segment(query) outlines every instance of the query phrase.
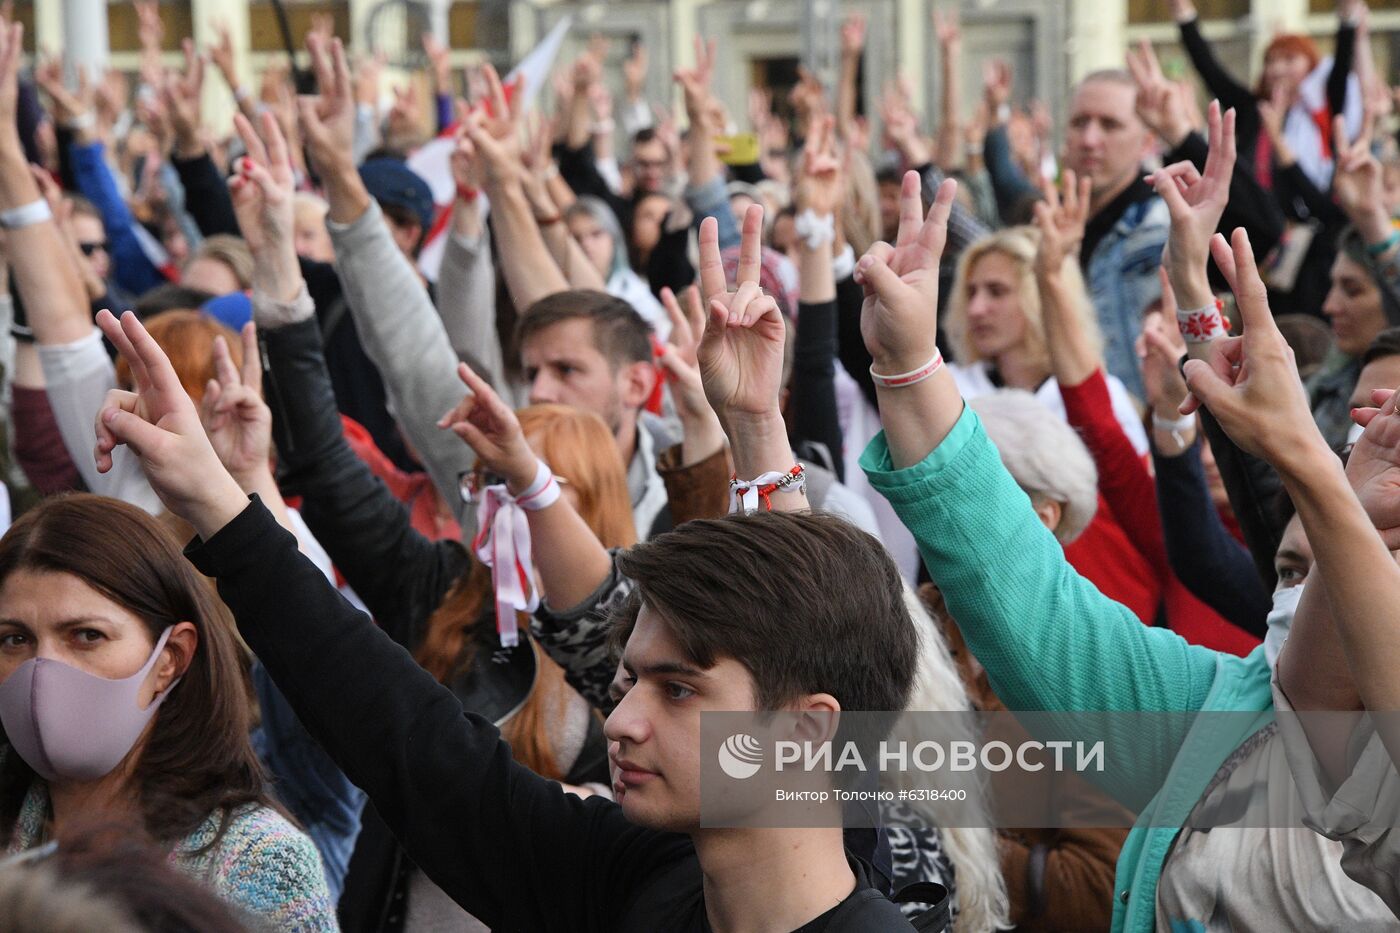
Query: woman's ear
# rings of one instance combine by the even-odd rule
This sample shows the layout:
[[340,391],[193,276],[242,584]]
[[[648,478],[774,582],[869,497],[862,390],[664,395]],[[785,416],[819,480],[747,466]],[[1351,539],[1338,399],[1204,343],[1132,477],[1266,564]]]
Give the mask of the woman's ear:
[[1037,516],[1046,528],[1055,533],[1059,527],[1063,513],[1063,505],[1056,501],[1043,497],[1036,497],[1034,504]]
[[176,624],[172,629],[154,669],[154,694],[160,694],[166,690],[189,669],[198,646],[199,636],[198,630],[192,622],[184,621]]

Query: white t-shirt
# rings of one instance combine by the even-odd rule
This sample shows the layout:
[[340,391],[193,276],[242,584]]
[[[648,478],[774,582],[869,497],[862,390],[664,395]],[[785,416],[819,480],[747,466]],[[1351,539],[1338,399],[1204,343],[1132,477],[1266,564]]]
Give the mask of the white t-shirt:
[[[1141,417],[1131,395],[1121,381],[1113,375],[1105,373],[1114,414],[1139,456],[1145,456],[1149,450],[1148,441]],[[964,399],[969,400],[998,391],[989,374],[989,363],[980,362],[971,364],[949,363],[949,368]],[[1066,408],[1057,381],[1048,377],[1033,394],[1036,400],[1062,420],[1067,420]]]

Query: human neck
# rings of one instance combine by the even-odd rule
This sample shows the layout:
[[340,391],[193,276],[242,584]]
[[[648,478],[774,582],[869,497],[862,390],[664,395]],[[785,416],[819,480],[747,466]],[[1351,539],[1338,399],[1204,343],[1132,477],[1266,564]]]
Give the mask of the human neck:
[[66,827],[75,822],[91,822],[96,815],[106,820],[126,817],[139,817],[139,804],[130,791],[126,773],[121,768],[95,781],[61,781],[48,783],[48,792],[53,816],[52,827],[54,836],[60,835]]
[[840,827],[798,829],[720,829],[699,831],[692,835],[703,875],[705,908],[711,929],[718,933],[790,933],[840,904],[855,889],[855,877],[847,860]]
[[1034,393],[1049,374],[1044,365],[1032,359],[1024,345],[1018,345],[997,356],[994,363],[1005,387],[1025,390]]
[[636,452],[638,444],[638,432],[640,428],[637,416],[624,417],[618,429],[615,433],[615,439],[625,470],[629,467]]
[[1119,181],[1112,186],[1092,192],[1090,202],[1090,217],[1096,215],[1111,203],[1132,185],[1139,175],[1136,169],[1132,172],[1128,173]]

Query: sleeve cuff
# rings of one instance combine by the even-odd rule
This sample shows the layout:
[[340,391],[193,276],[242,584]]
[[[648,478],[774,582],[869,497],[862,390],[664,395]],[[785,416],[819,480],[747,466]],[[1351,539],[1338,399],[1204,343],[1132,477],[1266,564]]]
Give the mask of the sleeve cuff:
[[185,548],[185,556],[201,574],[216,579],[234,574],[265,561],[267,538],[278,531],[291,535],[280,527],[257,495],[252,494],[248,506],[207,541],[195,537]]
[[300,284],[298,295],[289,302],[280,301],[255,289],[252,295],[253,316],[258,328],[275,329],[302,322],[314,316],[315,306],[309,294],[307,286],[304,280]]
[[975,412],[965,405],[963,412],[947,436],[918,464],[897,471],[893,466],[884,430],[874,437],[861,455],[860,464],[874,489],[886,497],[895,506],[924,499],[929,483],[944,484],[953,482],[959,470],[957,465],[964,455],[978,446],[975,441],[990,443]]

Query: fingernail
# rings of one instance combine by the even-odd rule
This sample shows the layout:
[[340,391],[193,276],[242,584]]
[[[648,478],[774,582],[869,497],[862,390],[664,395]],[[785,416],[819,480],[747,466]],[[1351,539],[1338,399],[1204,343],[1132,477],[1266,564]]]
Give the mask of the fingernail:
[[857,270],[864,272],[868,270],[873,265],[874,261],[873,257],[865,256],[860,259],[857,265]]
[[118,413],[117,409],[111,409],[103,413],[103,421],[109,424],[113,423],[117,417]]

